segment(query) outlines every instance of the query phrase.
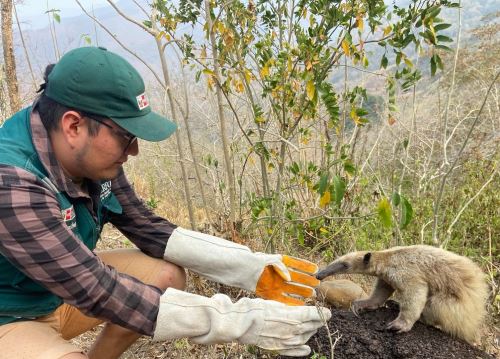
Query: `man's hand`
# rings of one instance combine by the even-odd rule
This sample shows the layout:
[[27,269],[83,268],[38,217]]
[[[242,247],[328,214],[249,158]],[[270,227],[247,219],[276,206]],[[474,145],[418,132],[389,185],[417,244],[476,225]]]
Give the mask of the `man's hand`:
[[291,305],[304,305],[305,299],[315,295],[314,288],[319,285],[319,281],[313,276],[318,269],[314,263],[285,255],[258,253],[253,252],[247,247],[224,239],[178,227],[174,231],[168,241],[163,258],[168,261],[193,271],[211,280],[227,285],[245,289],[254,292],[260,297],[282,302]]
[[281,256],[277,255],[268,255],[260,253],[256,253],[256,255],[267,256],[272,262],[264,267],[263,271],[257,283],[255,292],[259,297],[277,301],[290,305],[304,305],[305,301],[297,297],[308,298],[315,296],[314,287],[318,286],[320,282],[313,276],[318,270],[317,265],[309,261],[285,255]]
[[264,349],[278,351],[281,355],[296,356],[307,356],[310,352],[310,348],[305,344],[316,331],[330,319],[331,313],[327,308],[308,306],[288,306],[284,304],[269,300],[244,298],[234,303],[226,295],[218,294],[210,298],[184,292],[169,288],[161,297],[156,327],[153,340],[170,340],[180,338],[189,338],[193,343],[204,344],[224,343],[235,341],[239,343],[256,345]]

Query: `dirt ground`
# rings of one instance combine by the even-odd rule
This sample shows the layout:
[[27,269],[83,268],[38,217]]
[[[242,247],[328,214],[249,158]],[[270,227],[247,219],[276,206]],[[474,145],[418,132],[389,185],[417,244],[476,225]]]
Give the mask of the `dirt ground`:
[[323,359],[327,358],[332,359],[417,359],[448,359],[452,358],[463,359],[494,359],[494,357],[462,341],[454,339],[437,329],[417,322],[410,332],[402,334],[391,332],[384,330],[385,325],[397,317],[398,313],[398,304],[390,300],[385,307],[377,310],[364,312],[357,317],[350,311],[336,309],[332,308],[332,317],[329,323],[329,334],[325,328],[321,328],[308,342],[313,352],[308,358]]

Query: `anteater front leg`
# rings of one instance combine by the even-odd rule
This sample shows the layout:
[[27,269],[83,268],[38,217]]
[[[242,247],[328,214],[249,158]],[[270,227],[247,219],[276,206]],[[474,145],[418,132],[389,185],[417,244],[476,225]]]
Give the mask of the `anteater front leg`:
[[393,294],[394,290],[392,287],[383,280],[378,277],[375,286],[369,298],[366,299],[356,300],[353,302],[351,308],[355,315],[358,315],[359,311],[367,309],[371,310],[376,309],[385,303],[386,300]]
[[426,304],[428,295],[428,288],[426,284],[412,284],[408,284],[407,288],[401,290],[400,296],[398,292],[398,301],[400,308],[399,316],[393,321],[387,325],[387,329],[394,330],[400,333],[410,331],[415,322],[419,319]]

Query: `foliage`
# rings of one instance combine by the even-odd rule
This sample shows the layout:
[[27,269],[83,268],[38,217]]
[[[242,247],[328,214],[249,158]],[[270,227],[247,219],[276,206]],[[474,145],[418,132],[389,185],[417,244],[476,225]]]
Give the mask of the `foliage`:
[[[353,210],[351,191],[358,169],[354,160],[352,144],[345,142],[348,131],[367,125],[370,118],[381,118],[374,112],[373,95],[360,85],[352,88],[331,81],[332,77],[341,64],[368,70],[371,61],[367,49],[373,43],[384,49],[380,67],[387,69],[388,109],[389,122],[397,117],[396,94],[398,83],[403,91],[415,85],[423,76],[408,55],[411,44],[417,53],[429,50],[431,73],[443,68],[439,51],[450,39],[440,33],[450,25],[438,17],[442,8],[458,6],[450,1],[411,1],[407,7],[389,6],[382,1],[348,1],[302,0],[297,3],[279,0],[254,2],[180,1],[178,5],[166,1],[158,0],[153,3],[164,35],[175,40],[185,58],[197,72],[196,79],[206,78],[208,88],[220,87],[247,143],[246,158],[256,157],[261,173],[261,185],[257,191],[242,190],[247,195],[241,199],[254,223],[267,226],[267,233],[276,233],[277,226],[297,238],[299,244],[305,244],[308,230],[320,241],[330,235],[330,231],[317,216],[333,217],[360,213]],[[400,203],[394,205],[394,215],[399,217],[399,223],[391,221],[390,202],[386,201],[379,217],[385,226],[399,225],[401,230],[405,230],[412,218],[412,207],[407,197],[399,193]],[[203,28],[207,40],[212,30],[216,35],[216,49],[211,48],[210,41],[196,41],[188,31],[179,32],[178,27]],[[217,78],[209,60],[210,52],[218,54],[217,63],[221,69],[221,77]],[[310,141],[320,145],[321,153],[315,160],[308,159]],[[242,120],[244,107],[251,117],[247,122]],[[239,185],[245,187],[244,180]]]

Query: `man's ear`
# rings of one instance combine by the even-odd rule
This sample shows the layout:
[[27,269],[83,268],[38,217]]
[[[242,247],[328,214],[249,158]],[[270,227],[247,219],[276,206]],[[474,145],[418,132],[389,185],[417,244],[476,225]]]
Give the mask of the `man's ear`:
[[84,123],[84,119],[78,112],[74,111],[66,111],[62,116],[60,122],[60,129],[62,133],[69,143],[73,144],[74,141],[79,139],[81,136]]

